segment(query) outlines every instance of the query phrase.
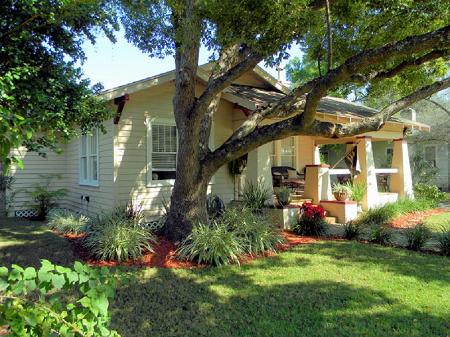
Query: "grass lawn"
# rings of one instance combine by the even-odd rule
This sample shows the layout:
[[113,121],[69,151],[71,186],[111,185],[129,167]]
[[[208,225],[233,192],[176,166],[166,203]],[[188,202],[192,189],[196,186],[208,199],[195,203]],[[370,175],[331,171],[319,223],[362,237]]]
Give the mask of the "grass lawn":
[[[412,252],[406,250],[344,241],[325,241],[320,243],[300,246],[272,257],[256,260],[246,265],[189,270],[161,269],[135,270],[136,280],[117,289],[117,295],[112,305],[112,326],[125,336],[360,336],[447,336],[449,332],[450,302],[447,297],[450,292],[450,260],[444,257]],[[15,243],[8,231],[19,232],[17,246],[32,245],[34,249],[20,250],[20,254],[48,253],[41,257],[62,254],[59,250],[67,248],[58,240],[41,242],[47,235],[35,224],[24,226],[19,231],[14,224],[0,225],[0,265],[8,264],[12,259],[3,253],[5,249],[11,250]],[[35,257],[23,255],[20,261],[35,261]],[[69,262],[68,252],[64,252],[66,256],[65,263]],[[45,246],[43,250],[38,250],[41,245]]]
[[450,230],[450,212],[446,213],[444,213],[428,217],[424,222],[427,227],[434,232],[440,233],[444,227],[446,230]]

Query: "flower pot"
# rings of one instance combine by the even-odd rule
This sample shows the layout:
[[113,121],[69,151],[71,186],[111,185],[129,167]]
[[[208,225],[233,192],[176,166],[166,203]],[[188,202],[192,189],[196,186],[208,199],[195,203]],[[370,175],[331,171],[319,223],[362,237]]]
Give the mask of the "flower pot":
[[343,192],[333,192],[333,194],[336,200],[340,201],[344,201],[348,200],[348,196],[349,196],[348,192],[341,191]]

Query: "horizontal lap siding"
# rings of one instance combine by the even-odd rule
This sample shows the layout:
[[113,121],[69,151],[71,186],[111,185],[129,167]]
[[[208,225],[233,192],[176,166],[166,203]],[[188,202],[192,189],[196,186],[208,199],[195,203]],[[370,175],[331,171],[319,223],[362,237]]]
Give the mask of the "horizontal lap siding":
[[[92,215],[109,210],[114,206],[113,175],[113,125],[112,120],[104,123],[105,128],[107,132],[106,135],[99,131],[99,187],[79,185],[79,163],[80,139],[75,139],[67,145],[66,154],[67,158],[66,175],[67,188],[70,190],[65,199],[66,207],[78,211]],[[89,196],[91,202],[82,201],[80,195]]]
[[[162,213],[165,205],[170,199],[172,186],[147,186],[147,131],[145,123],[147,117],[167,118],[173,119],[172,99],[174,92],[173,82],[159,87],[149,89],[130,95],[130,99],[126,104],[119,123],[115,130],[115,155],[114,162],[118,201],[123,204],[131,199],[137,203],[141,203],[148,217],[153,217]],[[231,104],[224,102],[214,122],[214,144],[221,144],[231,133],[232,124],[231,119]],[[213,179],[210,191],[219,195],[227,201],[231,200],[233,196],[233,183],[226,167],[220,169],[218,173]]]
[[[28,152],[24,146],[12,152],[17,157],[22,159],[24,166],[23,170],[19,169],[15,164],[11,168],[10,173],[15,179],[12,192],[14,195],[13,203],[9,209],[9,215],[14,217],[15,211],[20,210],[32,209],[36,203],[30,195],[29,192],[33,191],[38,184],[43,185],[46,183],[44,177],[50,175],[54,177],[51,181],[49,189],[54,190],[66,187],[64,179],[65,165],[65,154],[57,154],[51,151],[46,152],[46,157],[39,156],[36,152]],[[59,175],[61,179],[55,178]],[[9,197],[12,194],[8,193]]]

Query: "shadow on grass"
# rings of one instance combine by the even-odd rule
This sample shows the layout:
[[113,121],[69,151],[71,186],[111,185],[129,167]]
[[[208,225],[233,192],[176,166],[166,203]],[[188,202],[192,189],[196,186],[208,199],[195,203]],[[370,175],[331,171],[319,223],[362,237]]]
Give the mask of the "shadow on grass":
[[[267,285],[254,282],[252,277],[248,277],[250,267],[245,274],[237,268],[226,268],[176,272],[169,269],[156,269],[139,282],[133,283],[118,290],[117,299],[113,305],[112,325],[123,336],[313,336],[446,336],[448,322],[444,318],[426,314],[405,306],[388,297],[382,292],[334,281],[300,282]],[[259,267],[254,266],[256,272]]]
[[68,266],[73,264],[75,260],[73,252],[73,248],[69,241],[54,234],[47,229],[46,225],[40,222],[29,221],[22,219],[9,219],[0,219],[0,266],[9,266],[12,264],[17,264],[23,266],[29,266],[40,267],[40,259],[47,259],[56,264]]
[[343,241],[339,242],[327,242],[317,245],[312,245],[309,250],[302,247],[298,247],[302,253],[313,255],[318,254],[328,256],[336,260],[337,265],[358,267],[363,270],[370,266],[377,265],[379,269],[393,273],[415,278],[419,280],[427,281],[436,281],[446,285],[450,284],[450,266],[448,257],[411,251],[406,249],[391,247],[386,247],[377,244]]

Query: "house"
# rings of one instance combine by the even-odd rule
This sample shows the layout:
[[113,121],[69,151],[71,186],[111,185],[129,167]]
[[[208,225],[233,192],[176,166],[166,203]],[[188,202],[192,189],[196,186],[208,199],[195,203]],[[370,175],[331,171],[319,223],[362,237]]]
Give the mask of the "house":
[[[59,206],[92,215],[112,209],[116,205],[132,200],[143,205],[143,209],[149,218],[158,216],[169,199],[175,175],[177,144],[177,133],[172,108],[172,99],[175,89],[175,72],[172,71],[107,90],[102,94],[116,112],[114,118],[103,123],[107,133],[93,130],[92,135],[85,135],[64,145],[62,154],[48,153],[47,157],[43,158],[22,148],[15,150],[15,154],[22,158],[25,166],[23,170],[13,167],[11,173],[17,178],[14,187],[15,198],[9,213],[13,217],[31,215],[33,203],[26,191],[30,191],[34,185],[42,181],[42,174],[53,174],[61,177],[53,181],[52,188],[66,188],[69,193],[59,201]],[[261,179],[272,187],[271,166],[290,166],[301,172],[305,172],[305,185],[301,197],[321,205],[342,222],[356,215],[356,205],[351,202],[338,202],[331,196],[331,177],[349,173],[347,169],[332,169],[319,163],[319,145],[334,143],[344,144],[348,148],[357,147],[361,170],[357,178],[366,184],[368,189],[362,207],[366,209],[397,198],[412,195],[412,187],[407,145],[402,136],[406,129],[430,130],[427,125],[411,121],[392,119],[379,131],[341,139],[327,139],[318,137],[296,136],[266,144],[249,153],[247,167],[243,180],[254,181]],[[238,79],[222,93],[219,109],[213,120],[209,147],[214,148],[222,144],[256,107],[266,104],[284,95],[289,90],[259,66]],[[334,122],[348,123],[373,114],[375,110],[336,98],[326,97],[319,104],[317,119]],[[225,164],[213,177],[208,192],[219,195],[226,203],[235,198],[235,181]],[[372,149],[372,142],[393,140],[393,165],[386,168],[375,166]],[[392,175],[390,193],[378,193],[376,175],[384,172]],[[201,93],[207,80],[211,64],[199,67],[197,91]]]

